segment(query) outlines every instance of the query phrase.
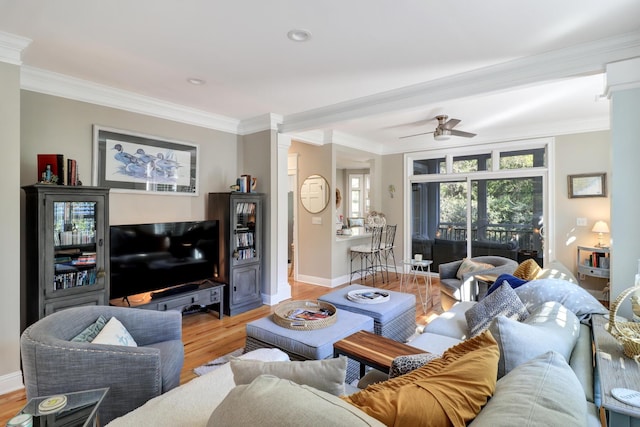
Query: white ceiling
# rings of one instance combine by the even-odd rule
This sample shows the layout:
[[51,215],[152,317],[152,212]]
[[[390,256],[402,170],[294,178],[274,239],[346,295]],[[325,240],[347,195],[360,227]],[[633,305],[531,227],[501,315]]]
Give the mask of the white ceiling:
[[[399,140],[399,136],[434,130],[436,114],[444,113],[463,120],[457,128],[479,134],[472,140],[453,138],[453,144],[525,138],[608,128],[608,100],[596,100],[606,86],[602,72],[606,63],[640,55],[640,0],[487,0],[483,1],[385,0],[219,0],[120,0],[98,1],[76,0],[0,0],[0,31],[31,40],[22,52],[24,85],[33,84],[33,76],[59,78],[58,74],[116,89],[162,104],[187,107],[189,112],[233,123],[246,123],[273,112],[283,131],[317,142],[332,140],[350,146],[382,153],[416,150],[437,146],[431,135]],[[293,28],[309,29],[313,37],[305,43],[291,42],[285,35]],[[186,81],[191,77],[206,80],[206,85],[194,86]]]

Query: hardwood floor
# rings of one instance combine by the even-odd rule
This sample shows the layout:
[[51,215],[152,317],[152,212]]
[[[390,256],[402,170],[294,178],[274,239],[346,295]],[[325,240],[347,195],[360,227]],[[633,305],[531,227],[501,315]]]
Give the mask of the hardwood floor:
[[[238,349],[244,347],[246,335],[245,328],[246,323],[270,315],[275,310],[275,306],[263,306],[257,309],[231,317],[226,316],[220,321],[215,312],[187,314],[183,319],[183,340],[185,348],[185,360],[181,375],[181,384],[188,382],[195,377],[193,369],[209,361]],[[432,296],[430,297],[426,315],[423,311],[416,288],[411,288],[405,291],[416,293],[416,324],[421,325],[426,324],[441,311],[438,279],[433,277]],[[26,396],[24,390],[0,395],[0,425],[3,425],[26,404]],[[292,281],[292,300],[315,299],[338,288],[329,288],[311,285],[305,283]],[[396,291],[400,291],[400,280],[394,278],[393,272],[388,283],[381,284],[378,276],[376,283],[377,287]],[[364,284],[371,285],[370,279]]]

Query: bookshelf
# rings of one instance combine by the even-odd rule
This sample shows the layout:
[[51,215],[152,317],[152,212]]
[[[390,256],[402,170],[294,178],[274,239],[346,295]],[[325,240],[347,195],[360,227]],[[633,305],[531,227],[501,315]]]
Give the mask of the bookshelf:
[[215,280],[225,284],[224,299],[225,314],[234,315],[256,308],[262,305],[261,291],[262,287],[262,262],[264,246],[262,241],[263,211],[263,195],[256,193],[208,193],[208,220],[219,220],[219,259],[218,268],[215,274]]
[[108,303],[109,282],[108,263],[109,255],[108,188],[38,184],[23,187],[26,197],[26,318],[27,326],[41,318],[54,312],[69,307],[83,305],[103,305]]
[[601,289],[594,289],[601,294],[595,296],[602,300],[607,300],[606,289],[610,275],[610,249],[607,247],[577,246],[577,257],[576,262],[579,281],[581,286],[590,291],[595,290],[587,286],[588,278],[594,278],[597,280],[590,280],[596,282],[601,278],[600,282],[605,281]]

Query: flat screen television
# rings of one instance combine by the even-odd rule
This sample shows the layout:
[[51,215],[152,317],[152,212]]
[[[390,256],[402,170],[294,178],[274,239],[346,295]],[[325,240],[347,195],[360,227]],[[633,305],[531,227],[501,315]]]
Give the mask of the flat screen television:
[[110,299],[123,298],[140,293],[158,290],[173,286],[212,280],[218,269],[218,221],[212,220],[199,221],[120,225],[110,226]]

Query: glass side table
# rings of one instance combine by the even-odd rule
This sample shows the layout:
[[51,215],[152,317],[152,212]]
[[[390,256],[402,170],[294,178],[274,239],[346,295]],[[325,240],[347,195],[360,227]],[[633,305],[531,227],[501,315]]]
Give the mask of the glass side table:
[[[403,261],[403,266],[409,267],[409,273],[401,275],[400,288],[401,293],[405,287],[414,286],[417,288],[424,314],[427,314],[427,306],[431,293],[431,272],[430,268],[433,261],[431,260],[423,260],[407,259]],[[423,297],[419,281],[418,272],[423,277],[425,294]]]
[[[36,427],[59,427],[63,426],[68,427],[94,427],[100,425],[97,415],[98,408],[109,390],[108,388],[90,390],[61,394],[54,396],[46,396],[33,398],[29,400],[16,417],[22,414],[30,414],[32,417],[32,424],[20,424]],[[61,397],[66,400],[66,404],[58,409],[50,411],[44,411],[40,409],[40,404],[54,397]]]

